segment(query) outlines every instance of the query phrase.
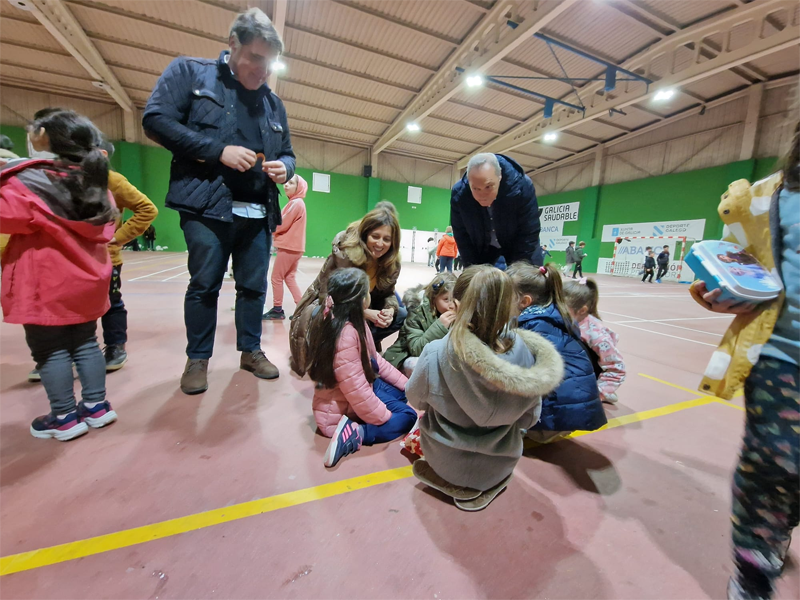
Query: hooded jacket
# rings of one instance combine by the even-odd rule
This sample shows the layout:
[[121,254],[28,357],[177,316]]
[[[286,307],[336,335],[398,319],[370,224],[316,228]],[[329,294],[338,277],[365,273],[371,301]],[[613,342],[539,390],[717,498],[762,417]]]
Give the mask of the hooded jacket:
[[384,354],[384,358],[395,367],[399,369],[407,358],[420,356],[426,345],[431,342],[445,337],[449,329],[438,320],[435,308],[431,307],[428,297],[423,298],[418,307],[412,308],[406,300],[404,295],[404,303],[409,312],[396,341]]
[[437,247],[437,256],[442,257],[450,257],[455,258],[458,254],[457,244],[452,234],[444,234],[440,240]]
[[407,398],[415,408],[427,411],[420,421],[420,439],[425,458],[438,475],[454,485],[483,490],[489,489],[504,479],[512,472],[523,452],[523,433],[537,422],[541,406],[541,396],[548,393],[558,385],[563,375],[563,362],[552,344],[536,334],[515,329],[513,348],[505,354],[497,354],[472,334],[468,334],[465,360],[461,360],[452,349],[449,335],[426,346],[406,387]]
[[537,430],[555,431],[595,430],[607,423],[607,418],[600,399],[598,385],[593,366],[580,340],[580,336],[570,330],[554,304],[546,306],[531,306],[524,310],[518,319],[520,328],[538,333],[554,345],[564,362],[564,380],[551,392],[543,398],[540,422],[536,427]]
[[301,176],[297,175],[297,189],[281,211],[282,223],[276,229],[273,236],[273,244],[277,249],[299,253],[305,253],[307,215],[304,201],[308,188],[307,182]]
[[12,234],[2,258],[2,306],[5,322],[30,325],[60,326],[84,323],[100,318],[109,308],[108,292],[112,266],[106,243],[114,236],[116,211],[110,192],[105,201],[97,206],[95,214],[82,218],[77,215],[74,203],[67,189],[60,185],[51,160],[30,160],[8,167],[0,172],[0,233]]

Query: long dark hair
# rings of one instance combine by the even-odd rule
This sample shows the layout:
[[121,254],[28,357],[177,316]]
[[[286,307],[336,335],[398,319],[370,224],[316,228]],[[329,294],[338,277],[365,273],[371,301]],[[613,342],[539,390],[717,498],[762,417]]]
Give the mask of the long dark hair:
[[58,186],[66,189],[70,196],[79,219],[88,219],[106,212],[112,208],[108,199],[108,161],[100,149],[104,137],[90,120],[70,110],[44,109],[37,113],[36,117],[29,127],[30,133],[38,133],[42,128],[48,136],[50,149],[58,158],[55,162],[56,173],[51,176],[51,180]]
[[[313,318],[309,334],[309,345],[313,354],[308,371],[311,379],[328,388],[336,388],[337,382],[333,366],[338,339],[345,325],[349,322],[355,327],[359,337],[361,349],[361,361],[367,380],[371,383],[375,380],[376,376],[372,368],[367,350],[367,334],[364,313],[364,299],[369,295],[369,279],[365,271],[357,268],[346,268],[334,271],[328,282],[328,294],[321,307],[327,314]],[[334,304],[326,309],[331,300]]]
[[598,309],[599,289],[596,282],[592,279],[586,279],[585,283],[582,283],[583,280],[570,280],[564,283],[563,288],[564,297],[567,305],[572,311],[576,312],[580,311],[583,307],[587,307],[588,314],[600,319]]
[[507,271],[512,280],[519,295],[530,295],[534,304],[543,306],[554,304],[560,314],[568,329],[572,329],[573,323],[565,301],[561,276],[559,270],[552,262],[543,267],[537,267],[525,262],[518,262],[511,265]]

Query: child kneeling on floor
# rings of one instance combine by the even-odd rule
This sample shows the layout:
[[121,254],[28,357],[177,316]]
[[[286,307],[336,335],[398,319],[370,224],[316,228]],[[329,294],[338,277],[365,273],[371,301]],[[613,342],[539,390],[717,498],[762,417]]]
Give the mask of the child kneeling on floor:
[[[35,120],[28,131],[32,138],[46,137],[57,159],[22,161],[0,172],[0,232],[11,235],[2,263],[2,306],[6,322],[24,324],[26,339],[50,402],[51,413],[33,420],[30,430],[33,437],[66,441],[85,434],[90,427],[102,427],[116,420],[117,416],[106,399],[105,379],[106,363],[96,338],[96,322],[109,308],[109,286],[112,268],[107,245],[114,235],[117,212],[108,190],[108,162],[100,150],[101,134],[89,120],[71,111],[59,110]],[[82,402],[76,406],[73,384],[73,361],[77,369],[82,388]]]
[[595,355],[597,366],[595,373],[599,370],[597,381],[601,401],[614,404],[618,401],[617,390],[626,379],[626,371],[622,356],[617,346],[618,342],[618,335],[605,325],[600,318],[598,311],[599,290],[595,280],[582,278],[578,280],[565,281],[563,291],[567,307],[572,318],[579,326],[581,339]]
[[554,347],[539,335],[508,329],[515,313],[516,297],[511,280],[503,271],[485,265],[467,268],[461,277],[470,282],[458,306],[456,319],[447,337],[426,345],[407,387],[408,396],[416,408],[427,411],[420,419],[420,440],[424,457],[414,462],[413,473],[421,482],[453,498],[460,509],[471,511],[484,509],[507,486],[523,451],[523,431],[533,426],[538,419],[542,395],[551,392],[563,378],[563,363]]
[[444,337],[455,319],[455,305],[453,295],[453,289],[457,278],[451,273],[439,273],[425,288],[421,300],[418,289],[412,289],[404,295],[403,302],[409,312],[397,340],[384,354],[384,358],[397,368],[402,370],[406,376],[410,376],[425,346],[431,342]]
[[600,398],[594,368],[574,326],[564,300],[560,273],[552,263],[543,268],[520,262],[512,265],[508,271],[517,292],[521,311],[518,322],[520,328],[538,333],[554,345],[564,361],[564,381],[543,398],[540,422],[528,433],[528,437],[542,444],[563,437],[576,430],[594,431],[608,422]]
[[405,393],[407,378],[378,354],[373,340],[365,321],[364,310],[370,306],[369,277],[363,269],[347,268],[334,271],[329,280],[322,318],[313,318],[309,336],[309,347],[315,349],[308,373],[317,386],[313,400],[314,417],[322,435],[332,438],[324,458],[325,467],[334,467],[343,457],[358,451],[363,444],[368,446],[397,439],[410,431],[417,418],[417,412],[407,404]]

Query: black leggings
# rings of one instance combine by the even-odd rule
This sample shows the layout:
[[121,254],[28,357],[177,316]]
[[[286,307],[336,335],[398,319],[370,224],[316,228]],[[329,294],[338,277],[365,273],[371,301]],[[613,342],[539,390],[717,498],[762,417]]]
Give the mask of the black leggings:
[[653,269],[645,269],[644,275],[641,282],[645,282],[649,275],[650,281],[651,282],[652,282],[654,271]]
[[583,277],[582,264],[581,262],[576,262],[574,265],[572,278],[576,278],[576,274],[579,272],[581,277]]
[[656,276],[656,279],[660,279],[667,274],[668,270],[668,266],[659,266],[658,268],[658,272]]

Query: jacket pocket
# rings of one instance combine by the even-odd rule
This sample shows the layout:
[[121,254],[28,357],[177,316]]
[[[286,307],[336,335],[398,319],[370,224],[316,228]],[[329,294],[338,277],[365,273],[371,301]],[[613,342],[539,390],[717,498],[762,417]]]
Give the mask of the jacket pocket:
[[190,114],[190,126],[194,126],[197,130],[213,129],[217,129],[221,127],[224,119],[224,100],[211,90],[199,88],[193,89],[193,97],[192,108]]

